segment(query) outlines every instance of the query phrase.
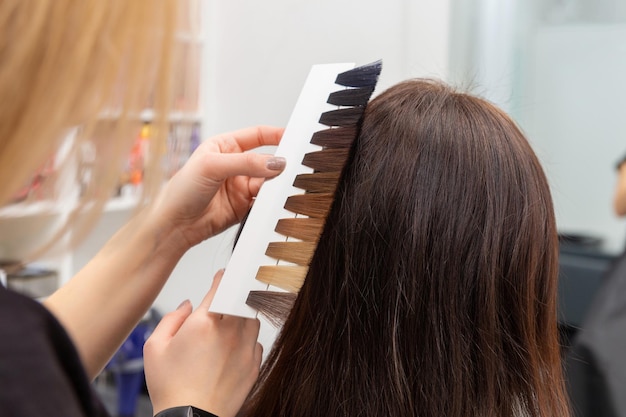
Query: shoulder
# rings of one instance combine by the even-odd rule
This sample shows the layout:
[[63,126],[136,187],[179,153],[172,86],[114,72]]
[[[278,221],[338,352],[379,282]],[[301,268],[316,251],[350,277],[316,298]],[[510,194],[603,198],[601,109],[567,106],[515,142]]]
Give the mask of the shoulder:
[[3,388],[0,392],[0,408],[9,415],[47,416],[52,414],[68,416],[103,415],[104,411],[94,395],[75,348],[63,328],[47,309],[37,302],[8,290],[0,286],[0,365],[0,384]]

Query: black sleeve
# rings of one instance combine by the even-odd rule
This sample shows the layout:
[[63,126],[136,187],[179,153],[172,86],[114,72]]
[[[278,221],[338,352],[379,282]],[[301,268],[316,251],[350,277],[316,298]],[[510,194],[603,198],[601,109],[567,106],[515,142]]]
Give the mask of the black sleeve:
[[53,315],[39,303],[0,286],[0,416],[48,417],[52,415],[68,417],[94,417],[107,416],[106,410],[93,391],[89,380],[83,368],[77,352],[67,333]]
[[164,410],[156,414],[154,417],[218,417],[213,414],[198,408],[191,406],[181,406],[179,407],[175,407]]

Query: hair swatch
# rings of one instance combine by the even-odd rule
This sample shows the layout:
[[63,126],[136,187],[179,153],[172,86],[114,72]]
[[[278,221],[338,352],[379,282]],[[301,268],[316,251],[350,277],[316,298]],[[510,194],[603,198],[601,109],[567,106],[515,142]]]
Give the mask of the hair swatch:
[[350,89],[342,90],[334,92],[329,95],[328,102],[330,104],[349,106],[358,106],[362,105],[363,101],[367,102],[374,91],[374,87],[368,87],[370,88]]
[[299,174],[296,178],[293,184],[295,187],[307,190],[307,192],[318,193],[334,193],[336,188],[340,173],[338,172],[317,172],[310,174]]
[[363,108],[359,107],[354,108],[348,108],[330,111],[323,113],[320,118],[319,123],[329,126],[337,126],[341,127],[350,126],[355,126],[361,118],[363,114]]
[[289,196],[285,204],[285,209],[286,209],[294,213],[316,218],[325,218],[332,203],[333,199],[333,194],[327,193],[323,193],[315,194],[311,193],[309,194],[302,194]]
[[315,249],[315,242],[299,242],[295,241],[293,242],[270,242],[266,251],[266,255],[276,259],[280,259],[300,265],[307,266],[310,262],[313,253]]
[[287,291],[296,293],[300,290],[305,278],[309,267],[303,266],[276,265],[274,266],[261,266],[258,271],[256,278],[257,280],[270,285],[278,287]]
[[262,315],[267,318],[270,323],[276,327],[281,326],[284,322],[290,311],[297,296],[295,293],[272,291],[250,291],[246,300],[246,304],[258,311]]
[[344,165],[349,153],[349,149],[341,148],[331,148],[320,151],[306,154],[302,162],[302,164],[314,169],[316,171],[329,172],[340,172]]
[[310,262],[323,229],[326,217],[334,200],[334,194],[354,141],[358,135],[360,122],[367,104],[373,92],[383,65],[380,61],[342,73],[337,76],[336,83],[347,88],[331,93],[326,101],[330,104],[344,107],[322,113],[318,122],[330,128],[313,133],[310,143],[321,146],[321,150],[304,154],[302,165],[314,169],[312,173],[297,175],[293,183],[295,187],[301,189],[305,193],[288,196],[284,208],[297,216],[291,219],[280,219],[274,231],[286,237],[287,241],[269,243],[265,255],[277,260],[277,264],[260,266],[256,276],[258,281],[283,289],[288,293],[261,291],[251,292],[246,303],[261,312],[273,324],[277,326],[283,323],[291,308],[295,295],[299,291],[305,280]]
[[328,148],[349,148],[354,140],[358,130],[356,126],[343,127],[331,128],[319,131],[313,134],[310,143]]
[[311,217],[304,218],[285,218],[279,220],[275,229],[276,232],[283,235],[306,241],[317,241],[321,233],[324,223],[324,219]]

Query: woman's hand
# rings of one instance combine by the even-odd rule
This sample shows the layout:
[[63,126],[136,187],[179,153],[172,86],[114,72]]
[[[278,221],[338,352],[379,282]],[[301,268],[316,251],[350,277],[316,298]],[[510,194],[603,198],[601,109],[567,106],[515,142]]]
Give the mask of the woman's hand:
[[[68,282],[46,300],[46,305],[59,319],[73,339],[89,376],[96,377],[142,316],[152,304],[179,260],[190,247],[236,223],[248,210],[263,181],[282,172],[285,160],[245,151],[263,145],[277,145],[284,129],[268,127],[257,127],[221,135],[205,141],[194,153],[186,164],[166,185],[156,201],[136,216],[116,233],[89,263]],[[225,323],[244,323],[237,319],[226,318],[223,322],[213,323],[214,333],[226,332]],[[184,320],[189,314],[190,307],[185,307],[168,320]],[[250,332],[253,325],[246,321],[243,331]]]
[[209,292],[198,308],[193,312],[189,302],[185,302],[175,311],[164,317],[144,346],[144,354],[146,381],[155,414],[167,408],[190,405],[210,412],[220,417],[233,417],[239,411],[258,375],[262,354],[262,347],[257,341],[259,326],[259,320],[225,316],[207,312],[223,273],[218,272]]
[[181,246],[185,250],[202,241],[223,231],[243,218],[264,180],[276,176],[284,169],[285,159],[251,152],[244,152],[261,146],[278,144],[283,132],[282,128],[262,126],[219,135],[204,141],[194,152],[188,161],[168,183],[162,192],[152,212],[159,223],[176,231],[174,235],[177,239],[173,244]]

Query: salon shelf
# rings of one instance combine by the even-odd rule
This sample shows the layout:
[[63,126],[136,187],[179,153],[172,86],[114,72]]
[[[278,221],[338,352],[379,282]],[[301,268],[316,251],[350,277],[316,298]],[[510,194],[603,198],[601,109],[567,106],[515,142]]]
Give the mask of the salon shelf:
[[176,40],[187,43],[204,44],[204,36],[201,34],[195,34],[190,32],[187,32],[183,33],[177,33],[176,36]]
[[170,122],[187,123],[200,123],[203,117],[201,113],[183,112],[177,112],[175,111],[170,113],[169,118]]
[[57,202],[46,200],[47,201],[42,201],[26,203],[14,203],[0,208],[0,219],[22,218],[26,217],[43,216],[51,216],[60,214],[62,212],[61,208]]
[[136,208],[139,200],[139,197],[135,195],[125,196],[115,197],[108,201],[104,209],[105,212],[111,212],[128,211],[132,210]]
[[[171,111],[168,116],[168,120],[171,122],[180,123],[198,123],[202,121],[202,113],[197,112]],[[155,118],[155,113],[152,109],[147,109],[141,112],[140,118],[144,122],[152,122]]]
[[[16,203],[0,208],[0,220],[7,219],[54,216],[69,212],[72,208],[68,207],[64,207],[53,201],[39,201],[28,203]],[[137,206],[139,199],[138,195],[134,195],[116,197],[112,198],[105,206],[104,211],[106,212],[125,211],[134,209]]]
[[[175,35],[179,47],[180,59],[176,62],[185,63],[184,77],[175,81],[171,108],[166,117],[171,125],[181,131],[202,127],[205,123],[202,95],[203,58],[208,46],[206,42],[207,33],[202,30],[201,16],[204,6],[200,0],[193,0],[181,15],[184,20],[181,31]],[[64,222],[65,217],[79,200],[79,186],[74,190],[64,190],[56,195],[63,195],[63,204],[53,201],[38,201],[11,204],[0,208],[0,259],[22,259],[32,252],[33,248],[48,236],[52,236],[57,227]],[[104,206],[103,212],[98,221],[93,224],[89,234],[79,245],[64,253],[47,255],[42,260],[47,267],[57,270],[60,284],[65,282],[86,264],[105,243],[115,231],[122,227],[134,213],[140,201],[140,190],[126,187],[119,196],[112,197]],[[118,120],[121,113],[120,109],[112,105],[111,109],[102,112],[97,116],[103,134],[107,134],[107,125]],[[136,124],[155,122],[156,113],[146,102],[146,109],[135,112],[129,116],[132,122]]]
[[[168,116],[168,121],[176,123],[200,123],[203,117],[201,112],[171,111]],[[146,123],[151,122],[155,119],[155,112],[151,109],[145,109],[136,118],[136,119]],[[103,121],[114,121],[118,119],[121,113],[111,109],[110,111],[102,112],[98,118]]]

